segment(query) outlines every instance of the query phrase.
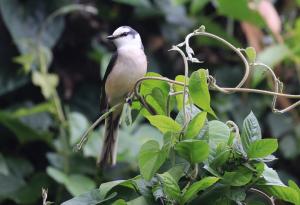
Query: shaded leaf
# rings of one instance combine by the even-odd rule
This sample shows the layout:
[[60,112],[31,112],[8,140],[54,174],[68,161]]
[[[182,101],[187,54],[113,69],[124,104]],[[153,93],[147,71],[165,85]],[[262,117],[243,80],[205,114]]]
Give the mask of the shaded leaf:
[[245,185],[251,181],[252,177],[252,172],[248,169],[244,167],[239,167],[238,170],[230,172],[228,172],[226,171],[223,177],[223,179],[222,181],[226,183],[231,185],[232,186],[241,186]]
[[145,179],[149,181],[164,162],[167,156],[165,150],[161,150],[157,141],[151,140],[150,140],[143,145],[139,153],[139,157],[138,161],[141,174]]
[[199,181],[192,184],[183,195],[183,197],[181,203],[182,204],[184,204],[190,201],[195,198],[196,194],[200,191],[204,190],[216,183],[219,179],[220,178],[212,177],[205,177]]
[[258,122],[257,119],[253,113],[254,112],[250,112],[250,113],[245,119],[243,123],[243,130],[242,132],[241,139],[243,147],[247,153],[247,151],[251,143],[262,138],[261,134],[261,130]]
[[203,161],[208,158],[209,152],[209,147],[207,143],[205,141],[201,140],[186,140],[178,142],[175,146],[175,149],[178,154],[178,155],[182,157],[188,161],[193,164],[202,162]]
[[249,158],[262,158],[267,156],[271,154],[277,150],[278,146],[277,140],[275,139],[260,139],[262,140],[257,140],[251,143],[248,149],[248,151],[247,153]]

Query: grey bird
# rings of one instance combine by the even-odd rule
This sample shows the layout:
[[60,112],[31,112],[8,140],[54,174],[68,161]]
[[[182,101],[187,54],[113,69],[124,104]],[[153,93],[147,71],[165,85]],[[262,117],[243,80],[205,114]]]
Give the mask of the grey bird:
[[[126,97],[133,89],[136,82],[145,75],[147,68],[147,61],[140,35],[137,31],[128,26],[121,26],[114,31],[112,35],[108,36],[107,39],[111,40],[117,48],[110,61],[103,79],[103,82],[101,92],[101,107],[108,110],[115,105],[124,102]],[[98,163],[102,168],[106,166],[112,166],[116,164],[117,156],[118,130],[119,123],[122,110],[122,105],[120,108],[109,114],[105,121],[105,125],[104,138],[101,155],[98,160]]]

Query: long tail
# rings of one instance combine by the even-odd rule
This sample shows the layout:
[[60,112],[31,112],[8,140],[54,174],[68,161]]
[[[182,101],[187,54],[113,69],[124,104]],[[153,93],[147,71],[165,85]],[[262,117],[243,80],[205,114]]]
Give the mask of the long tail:
[[106,166],[112,166],[116,164],[117,153],[118,133],[118,128],[120,117],[120,113],[113,112],[115,113],[110,113],[107,117],[105,121],[104,142],[103,140],[102,152],[99,159],[98,160],[97,164],[102,168]]

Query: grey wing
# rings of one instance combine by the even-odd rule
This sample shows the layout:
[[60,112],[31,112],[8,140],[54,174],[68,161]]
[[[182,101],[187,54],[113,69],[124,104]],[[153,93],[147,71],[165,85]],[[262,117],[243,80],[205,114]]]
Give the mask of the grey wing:
[[106,70],[104,77],[102,81],[101,91],[100,106],[101,111],[105,110],[106,108],[107,110],[107,100],[105,90],[105,84],[108,76],[111,72],[116,62],[118,54],[117,53],[116,51],[112,56]]

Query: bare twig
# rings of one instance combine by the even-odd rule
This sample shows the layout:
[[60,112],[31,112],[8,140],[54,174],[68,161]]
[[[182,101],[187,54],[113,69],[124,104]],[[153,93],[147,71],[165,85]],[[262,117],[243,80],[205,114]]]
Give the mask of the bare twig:
[[273,197],[268,196],[267,194],[260,190],[254,188],[250,188],[248,191],[259,195],[268,201],[268,204],[271,205],[275,205],[275,201],[274,201]]
[[[239,83],[234,87],[222,87],[217,84],[216,80],[213,76],[209,75],[207,76],[207,80],[209,84],[209,89],[214,90],[227,94],[238,92],[251,93],[255,93],[273,96],[272,107],[272,111],[276,113],[283,113],[287,112],[296,107],[300,104],[300,95],[295,95],[282,93],[282,84],[275,74],[273,70],[268,66],[262,63],[249,63],[246,58],[241,51],[244,50],[235,47],[227,41],[215,35],[205,31],[204,25],[199,28],[186,36],[185,41],[181,43],[176,46],[173,46],[171,50],[175,50],[179,52],[184,60],[185,80],[187,77],[186,75],[188,71],[187,62],[188,61],[199,63],[200,61],[192,56],[195,54],[189,45],[189,41],[191,37],[196,36],[206,36],[214,39],[223,43],[235,52],[241,59],[244,65],[245,69],[244,75]],[[274,82],[274,91],[262,90],[258,89],[246,88],[242,88],[249,77],[250,73],[250,67],[254,68],[257,66],[261,66],[268,70],[272,77]],[[184,87],[183,96],[185,98],[185,94],[187,85],[186,81],[184,83],[173,80],[163,77],[144,77],[139,80],[136,84],[134,90],[134,94],[140,99],[144,99],[139,92],[139,88],[143,81],[148,80],[160,80],[179,85]],[[277,97],[280,96],[299,100],[287,107],[279,111],[276,107]],[[186,56],[179,47],[185,46]],[[185,99],[184,99],[183,106],[183,111],[185,114]],[[186,117],[186,115],[183,116]]]

